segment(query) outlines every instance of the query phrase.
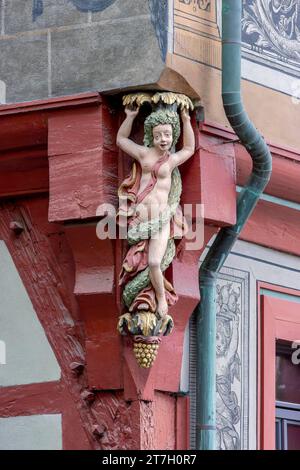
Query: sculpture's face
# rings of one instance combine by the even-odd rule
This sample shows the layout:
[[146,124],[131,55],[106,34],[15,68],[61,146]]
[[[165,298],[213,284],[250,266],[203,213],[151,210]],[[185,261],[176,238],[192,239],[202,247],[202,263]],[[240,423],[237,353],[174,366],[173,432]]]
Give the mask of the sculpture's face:
[[169,124],[162,124],[155,126],[153,129],[153,142],[154,146],[159,152],[160,153],[170,150],[172,146],[173,138],[173,133],[172,126]]

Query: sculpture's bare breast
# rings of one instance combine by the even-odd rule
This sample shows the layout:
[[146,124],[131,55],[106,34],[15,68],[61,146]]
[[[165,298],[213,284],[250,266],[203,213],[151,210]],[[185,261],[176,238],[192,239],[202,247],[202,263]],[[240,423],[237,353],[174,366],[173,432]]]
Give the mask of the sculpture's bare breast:
[[[157,175],[157,180],[149,194],[147,195],[137,207],[138,219],[142,221],[150,220],[153,216],[156,217],[168,208],[168,198],[171,186],[171,175],[169,163],[165,162],[159,169]],[[152,179],[151,170],[156,162],[157,161],[153,160],[142,165],[142,176],[138,195],[142,193]]]

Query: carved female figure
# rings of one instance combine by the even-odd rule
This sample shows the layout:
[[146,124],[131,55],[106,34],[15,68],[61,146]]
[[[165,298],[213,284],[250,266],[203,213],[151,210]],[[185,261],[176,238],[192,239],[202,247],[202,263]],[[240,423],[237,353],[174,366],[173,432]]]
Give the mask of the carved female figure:
[[[123,262],[120,281],[125,312],[120,318],[118,327],[121,334],[134,334],[135,353],[141,367],[150,367],[154,359],[147,361],[147,357],[156,354],[161,334],[169,334],[173,325],[172,319],[168,314],[168,307],[175,304],[177,297],[172,285],[164,276],[164,272],[172,261],[176,253],[174,238],[182,238],[187,227],[179,205],[181,192],[181,177],[177,167],[194,154],[195,140],[188,110],[194,106],[187,96],[170,93],[157,93],[153,95],[140,93],[136,95],[127,95],[124,99],[126,117],[119,130],[117,137],[117,143],[120,148],[134,159],[131,173],[123,182],[119,189],[119,224],[128,227],[127,236],[129,248]],[[138,145],[129,138],[131,133],[134,120],[139,112],[139,107],[145,100],[158,108],[146,118],[144,126],[144,145]],[[181,105],[181,114],[183,125],[183,148],[176,152],[175,145],[180,135],[180,122],[176,108]],[[141,350],[142,347],[150,349],[147,354]]]
[[168,306],[165,294],[165,284],[161,265],[166,251],[171,229],[170,218],[169,196],[172,180],[172,173],[174,169],[193,155],[195,146],[195,139],[188,112],[185,108],[181,111],[181,115],[183,123],[183,147],[180,151],[172,153],[170,151],[174,143],[178,139],[180,130],[178,114],[174,112],[158,111],[150,115],[145,122],[145,140],[149,147],[136,144],[129,138],[134,120],[140,110],[125,108],[126,118],[119,130],[117,137],[117,145],[125,152],[138,162],[140,169],[140,174],[133,212],[128,226],[132,229],[137,228],[155,219],[159,221],[159,226],[155,233],[149,234],[148,257],[149,274],[151,283],[154,289],[157,305],[156,314],[162,319],[168,312]]

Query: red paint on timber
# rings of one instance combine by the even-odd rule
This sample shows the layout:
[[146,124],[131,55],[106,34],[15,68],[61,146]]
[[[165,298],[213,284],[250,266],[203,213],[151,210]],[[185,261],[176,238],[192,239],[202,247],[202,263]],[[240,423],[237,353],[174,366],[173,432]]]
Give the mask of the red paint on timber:
[[[199,129],[206,134],[220,139],[221,143],[225,143],[229,141],[238,143],[239,139],[232,129],[229,127],[223,126],[219,124],[210,122],[205,122],[199,124]],[[266,142],[270,148],[271,152],[286,158],[294,160],[300,160],[300,156],[298,150],[294,148],[286,146],[278,145],[276,143],[269,141]]]
[[189,416],[190,408],[189,404],[190,404],[188,396],[178,396],[176,404],[176,450],[186,450],[190,448],[190,431],[189,433],[190,421]]
[[276,348],[276,340],[280,339],[292,342],[296,340],[300,337],[300,328],[299,307],[298,303],[268,296],[262,295],[261,300],[262,304],[261,315],[261,391],[261,448],[265,450],[271,450],[275,449],[275,406],[276,374],[275,366]]
[[78,109],[83,110],[83,115],[88,110],[99,109],[101,99],[98,94],[86,94],[27,103],[0,106],[0,197],[4,196],[40,193],[48,191],[49,183],[47,154],[48,120],[52,114],[67,109],[71,112],[79,113]]
[[99,392],[92,406],[92,413],[96,421],[102,425],[106,430],[100,442],[102,450],[130,450],[141,449],[141,441],[142,437],[141,422],[142,416],[151,406],[146,404],[146,410],[142,411],[142,405],[139,401],[129,402],[124,401],[122,392]]
[[0,416],[5,417],[18,416],[26,414],[44,414],[46,409],[49,414],[61,413],[64,405],[64,385],[60,382],[44,382],[46,383],[32,384],[20,386],[0,387]]
[[29,190],[31,194],[40,193],[48,191],[49,181],[48,183],[49,175],[46,149],[42,146],[18,151],[2,151],[0,157],[0,197],[17,196],[27,194]]
[[300,290],[289,288],[268,283],[269,282],[258,281],[257,283],[258,289],[267,289],[271,291],[287,294],[296,296],[300,296]]
[[243,240],[251,242],[277,250],[300,256],[300,246],[299,242],[300,234],[300,224],[299,211],[283,206],[276,205],[266,201],[259,201],[252,215],[249,219],[239,238]]
[[[278,197],[296,202],[300,202],[299,190],[300,166],[300,154],[298,150],[292,148],[279,146],[271,142],[267,142],[273,157],[273,169],[271,179],[265,191],[265,193]],[[207,136],[209,140],[217,139],[220,147],[228,147],[226,142],[235,141],[234,146],[236,155],[237,177],[237,185],[244,185],[251,172],[252,164],[250,156],[244,147],[239,143],[236,134],[229,128],[224,127],[214,123],[205,123],[200,125],[200,130]]]
[[232,144],[220,145],[219,139],[208,138],[205,134],[200,132],[194,123],[194,128],[196,139],[196,152],[193,158],[180,167],[183,183],[182,204],[198,204],[200,203],[204,205],[204,216],[207,223],[212,223],[220,226],[231,225],[235,223],[236,219],[236,200],[235,177],[235,165],[234,150]]
[[[278,150],[273,150],[272,154],[273,160],[273,170],[271,179],[265,190],[265,193],[281,198],[297,202],[300,202],[299,186],[300,174],[300,168],[299,155],[297,155],[298,159],[292,158],[296,155],[291,154],[289,159],[278,152]],[[235,144],[235,148],[237,164],[237,181],[240,186],[244,186],[251,172],[252,164],[250,156],[244,147],[240,144]]]
[[48,121],[48,157],[77,153],[100,148],[103,143],[101,128],[101,114],[100,107],[94,107],[92,108],[85,108],[59,111],[51,114]]
[[[154,449],[172,450],[176,448],[176,397],[159,392],[155,392],[154,411],[154,442],[155,446]],[[151,449],[144,440],[142,449]],[[144,433],[144,439],[145,439],[147,433]]]
[[85,107],[98,107],[102,102],[101,96],[97,93],[85,93],[81,94],[57,98],[52,98],[45,100],[39,100],[30,102],[5,105],[0,105],[0,121],[1,125],[0,130],[0,150],[5,149],[14,149],[23,147],[32,147],[38,145],[42,145],[47,143],[47,136],[48,118],[53,111],[63,110],[67,109],[72,110]]
[[[69,364],[77,360],[84,362],[83,337],[82,327],[78,317],[78,308],[69,287],[72,283],[72,258],[60,227],[47,223],[47,214],[48,202],[47,198],[38,198],[20,203],[1,205],[0,210],[0,239],[5,241],[14,261],[61,368],[62,378],[61,383],[56,384],[50,383],[39,384],[6,389],[1,389],[1,399],[7,390],[13,400],[15,396],[16,402],[6,405],[6,412],[3,408],[7,402],[1,400],[2,406],[0,410],[11,416],[23,414],[28,415],[38,412],[61,412],[63,416],[63,438],[64,448],[76,447],[80,449],[95,448],[94,438],[85,431],[85,425],[88,421],[93,419],[86,404],[80,400],[80,392],[86,385],[86,379],[85,374],[79,377],[74,376]],[[8,228],[12,220],[20,220],[26,229],[18,237]],[[76,434],[76,441],[73,432],[75,428]]]
[[89,387],[101,390],[106,389],[122,389],[122,376],[121,339],[116,330],[119,314],[115,297],[114,262],[113,240],[99,240],[96,235],[96,224],[89,225],[77,225],[66,227],[66,233],[73,253],[75,264],[75,280],[74,293],[79,303],[81,312],[85,327],[85,340]]
[[49,221],[61,221],[92,218],[96,216],[98,205],[110,203],[116,205],[117,199],[117,152],[115,142],[115,138],[117,130],[109,108],[104,103],[101,107],[93,108],[81,108],[75,111],[70,109],[53,113],[49,119],[48,143],[50,192]]
[[[78,109],[99,109],[102,100],[98,93],[86,93],[68,97],[54,98],[46,100],[0,106],[0,150],[31,148],[37,146],[41,146],[45,149],[47,145],[48,119],[55,113],[59,113],[65,111],[78,113]],[[266,192],[275,196],[282,197],[295,201],[299,201],[298,186],[298,171],[297,163],[300,159],[299,152],[294,149],[285,148],[269,143],[274,159],[274,168],[272,178]],[[230,128],[207,122],[200,125],[201,136],[206,136],[214,147],[214,152],[218,146],[217,154],[222,149],[228,147],[230,139],[236,142],[237,138]],[[237,168],[238,184],[243,184],[250,170],[251,163],[250,158],[239,144],[235,144],[237,151]],[[25,185],[24,178],[20,189],[17,183],[12,182],[11,188],[15,188],[16,194],[34,193],[48,190],[48,183],[42,184],[37,172],[32,189],[29,183]],[[105,121],[111,121],[111,127],[118,124],[118,119],[108,112]],[[195,173],[190,180],[195,181],[200,177]],[[189,165],[182,165],[183,177],[185,172]],[[22,159],[26,165],[26,151],[25,151]],[[46,173],[43,173],[42,181],[46,183]],[[0,173],[4,175],[1,168],[1,156],[0,159]],[[11,195],[13,190],[2,195]],[[193,184],[191,184],[191,197],[193,192]],[[212,143],[218,141],[217,147]],[[11,175],[5,178],[8,182]],[[193,163],[193,173],[196,168]],[[2,194],[0,184],[0,197]],[[214,217],[210,216],[213,221]]]
[[6,104],[0,105],[0,116],[4,116],[14,114],[26,113],[36,111],[47,111],[53,109],[63,109],[71,107],[85,106],[90,104],[101,103],[102,99],[99,93],[92,93],[88,92],[84,93],[59,97],[50,98],[42,100],[36,100],[29,102],[23,102],[11,104]]
[[202,150],[200,151],[201,165],[201,170],[202,192],[201,203],[204,204],[204,216],[207,223],[214,223],[222,226],[235,224],[236,220],[236,199],[235,176],[235,164],[234,157],[230,156],[223,156]]
[[[30,149],[39,146],[46,146],[47,142],[47,115],[44,113],[35,112],[29,114],[2,116],[0,118],[1,127],[0,128],[0,151],[15,150],[23,150],[28,148]],[[26,155],[24,155],[24,161],[26,159]]]

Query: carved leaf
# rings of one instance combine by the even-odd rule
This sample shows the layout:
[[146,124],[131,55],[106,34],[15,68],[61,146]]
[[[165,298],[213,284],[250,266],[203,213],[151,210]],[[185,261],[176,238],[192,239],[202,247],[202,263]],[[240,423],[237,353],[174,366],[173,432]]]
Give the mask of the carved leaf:
[[153,332],[154,327],[155,328],[157,320],[155,314],[151,313],[139,313],[136,315],[137,321],[137,325],[141,331],[144,336],[152,336]]
[[126,335],[128,329],[129,331],[131,330],[132,322],[132,318],[130,314],[128,313],[126,313],[119,318],[118,326],[117,328],[119,332],[123,335]]

